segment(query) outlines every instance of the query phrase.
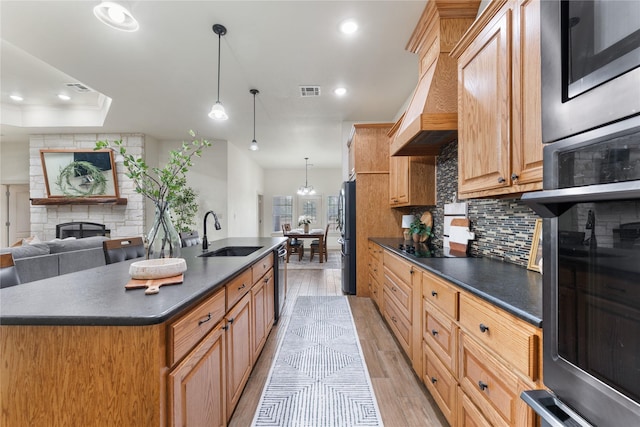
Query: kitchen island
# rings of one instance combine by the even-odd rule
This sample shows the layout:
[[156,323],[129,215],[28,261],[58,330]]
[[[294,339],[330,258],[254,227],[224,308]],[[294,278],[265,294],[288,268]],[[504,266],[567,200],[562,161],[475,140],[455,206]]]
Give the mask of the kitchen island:
[[181,256],[188,263],[182,284],[161,287],[157,295],[145,295],[144,290],[125,290],[131,260],[0,290],[0,350],[1,424],[9,426],[59,425],[64,426],[118,425],[157,426],[207,423],[223,426],[230,417],[244,385],[273,323],[274,276],[273,271],[273,250],[284,242],[285,238],[229,238],[210,243],[209,252],[229,246],[256,246],[261,248],[247,256],[221,257],[198,257],[202,250],[198,247],[183,248]]

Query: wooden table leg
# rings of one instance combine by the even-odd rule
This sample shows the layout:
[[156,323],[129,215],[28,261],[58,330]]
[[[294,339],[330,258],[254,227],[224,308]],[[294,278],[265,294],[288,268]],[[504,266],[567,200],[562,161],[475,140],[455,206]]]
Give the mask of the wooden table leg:
[[324,255],[323,257],[324,249],[324,236],[320,236],[319,239],[319,246],[318,244],[319,253],[320,263],[324,263],[323,262]]

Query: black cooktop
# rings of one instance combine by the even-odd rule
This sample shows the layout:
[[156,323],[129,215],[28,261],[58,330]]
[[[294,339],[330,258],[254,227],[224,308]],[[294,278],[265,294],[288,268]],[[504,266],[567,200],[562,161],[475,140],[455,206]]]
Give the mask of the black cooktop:
[[409,255],[419,258],[464,258],[468,257],[466,253],[444,251],[444,248],[436,247],[430,244],[420,243],[407,243],[403,244],[401,243],[398,247],[399,250]]

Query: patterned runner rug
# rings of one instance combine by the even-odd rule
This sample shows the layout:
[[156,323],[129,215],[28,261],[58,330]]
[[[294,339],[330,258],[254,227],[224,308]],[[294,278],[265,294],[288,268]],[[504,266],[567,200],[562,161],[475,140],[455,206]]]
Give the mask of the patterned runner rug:
[[346,296],[299,296],[296,301],[286,332],[280,344],[258,406],[252,425],[258,427],[270,426],[333,427],[383,426],[358,338],[349,304]]

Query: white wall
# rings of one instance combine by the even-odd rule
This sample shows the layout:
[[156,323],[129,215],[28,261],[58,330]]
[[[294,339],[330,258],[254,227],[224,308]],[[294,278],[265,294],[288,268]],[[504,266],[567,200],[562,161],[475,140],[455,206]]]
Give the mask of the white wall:
[[[300,213],[296,211],[298,198],[296,194],[298,188],[305,183],[305,169],[270,169],[265,171],[264,213],[263,236],[280,235],[282,234],[273,232],[272,210],[274,196],[294,196],[294,208],[293,217],[295,221]],[[322,207],[326,214],[326,197],[332,195],[338,195],[343,180],[341,169],[318,169],[311,167],[308,173],[308,180],[309,184],[314,186],[317,194],[323,197]],[[331,232],[328,239],[330,249],[334,249],[340,247],[337,243],[337,234]],[[323,223],[322,227],[326,226],[326,221],[323,216]]]
[[264,178],[265,172],[251,157],[251,150],[243,149],[229,143],[227,160],[228,168],[227,198],[228,202],[227,214],[228,234],[235,237],[253,237],[262,235],[258,229],[258,194],[264,194]]

